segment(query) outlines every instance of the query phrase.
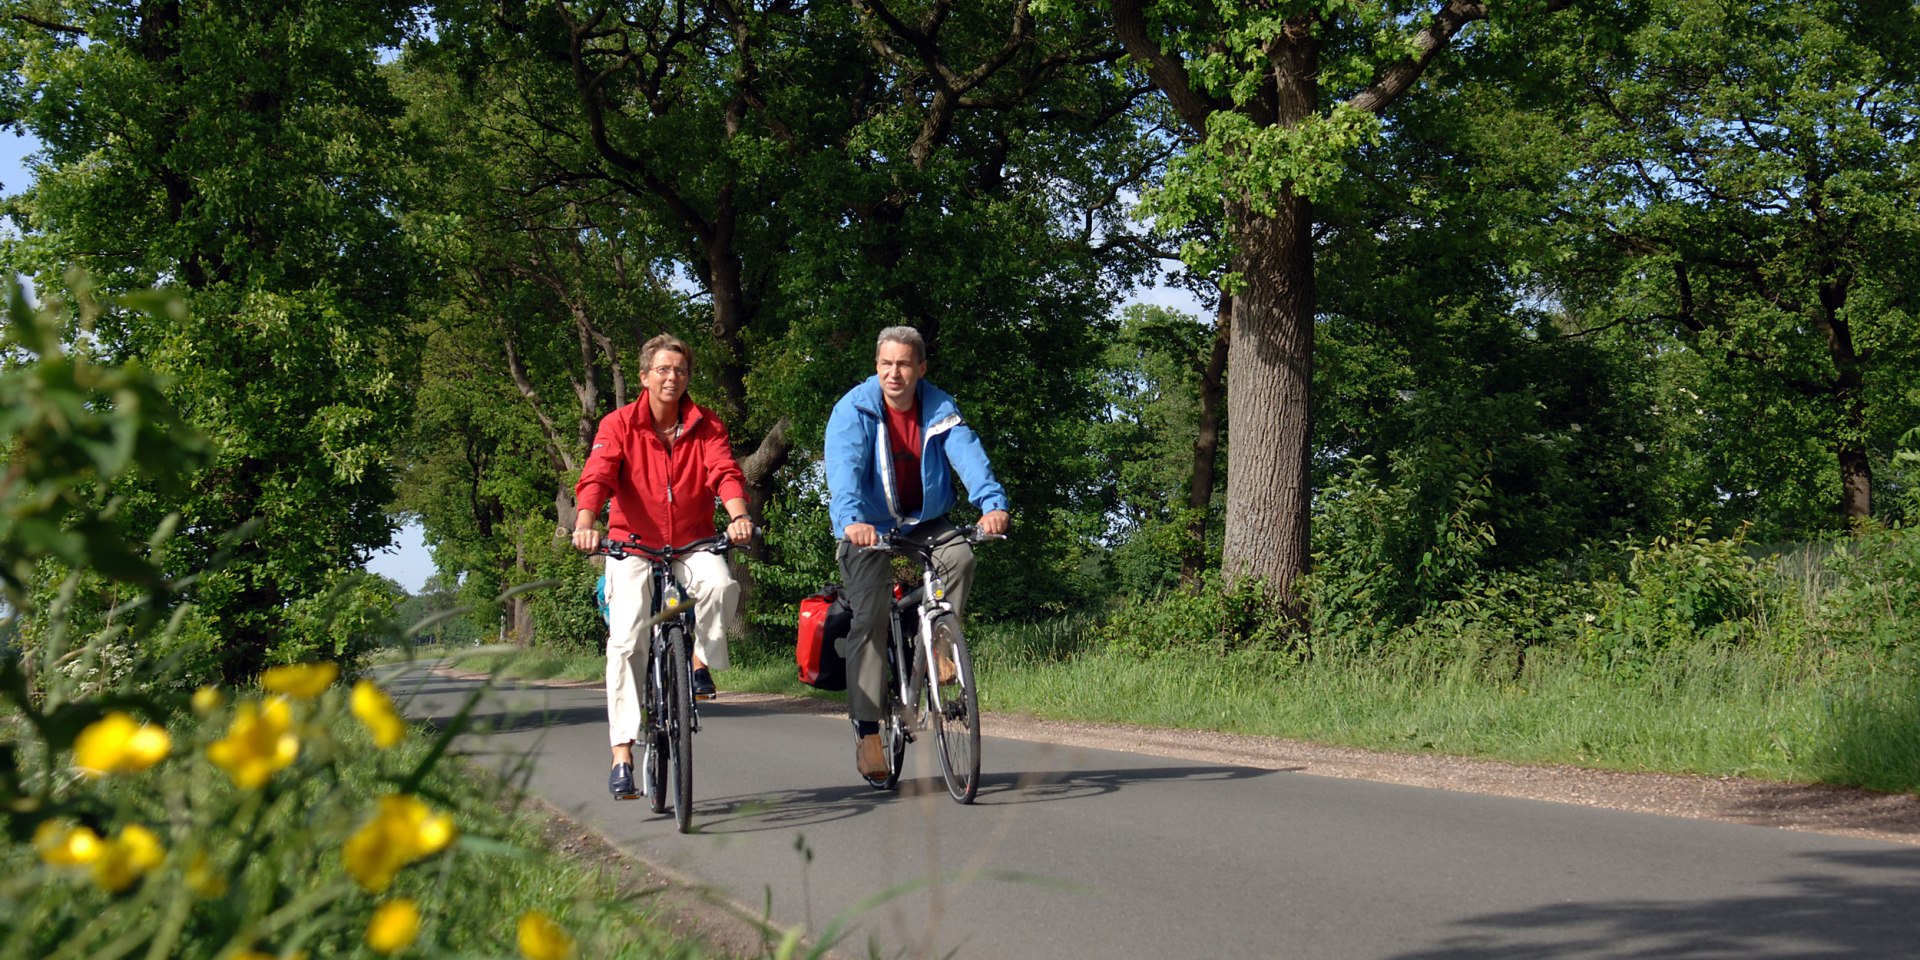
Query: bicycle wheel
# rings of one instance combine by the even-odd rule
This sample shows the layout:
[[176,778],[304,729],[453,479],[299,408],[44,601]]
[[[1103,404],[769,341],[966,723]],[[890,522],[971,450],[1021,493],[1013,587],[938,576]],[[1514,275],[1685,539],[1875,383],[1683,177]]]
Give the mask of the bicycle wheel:
[[650,655],[645,677],[645,716],[643,724],[644,750],[640,772],[650,811],[655,814],[663,813],[667,810],[668,710],[664,693],[668,688],[663,681],[665,665],[657,651]]
[[679,832],[689,832],[691,825],[693,758],[692,754],[693,708],[688,644],[683,627],[673,626],[667,630],[668,668],[665,672],[667,702],[669,706],[667,730],[670,781],[675,818]]
[[[890,637],[887,650],[888,658],[886,703],[888,707],[887,714],[880,722],[880,734],[883,751],[887,764],[887,772],[882,778],[867,777],[867,782],[876,789],[892,790],[897,788],[903,767],[906,746],[910,739],[907,721],[908,709],[900,703],[899,684],[899,645]],[[897,637],[901,628],[896,619],[893,635]]]
[[929,694],[929,706],[944,777],[951,795],[958,803],[970,804],[976,796],[980,769],[980,734],[977,695],[970,655],[959,627],[952,616],[941,616],[935,621],[932,631],[935,651],[949,648],[957,669],[954,683],[938,684]]

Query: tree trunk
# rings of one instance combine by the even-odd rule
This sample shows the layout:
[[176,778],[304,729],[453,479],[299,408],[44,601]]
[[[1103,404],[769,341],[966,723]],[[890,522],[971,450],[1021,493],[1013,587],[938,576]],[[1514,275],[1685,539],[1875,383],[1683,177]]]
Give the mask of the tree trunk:
[[1226,373],[1232,326],[1233,296],[1223,293],[1216,316],[1216,331],[1208,360],[1202,371],[1200,386],[1200,411],[1188,497],[1190,516],[1188,544],[1182,560],[1181,583],[1190,588],[1197,588],[1205,569],[1210,509],[1214,490],[1219,448],[1221,415],[1226,386]]
[[1841,481],[1839,506],[1845,526],[1851,532],[1861,531],[1872,516],[1872,470],[1863,439],[1867,434],[1867,417],[1862,398],[1864,376],[1862,371],[1863,363],[1852,338],[1850,325],[1843,312],[1852,284],[1851,273],[1830,267],[1818,291],[1819,308],[1814,317],[1816,327],[1825,339],[1834,372],[1832,392],[1847,430],[1835,442]]
[[[1306,621],[1295,582],[1307,569],[1310,557],[1311,453],[1311,395],[1316,305],[1311,203],[1289,186],[1272,198],[1270,208],[1244,196],[1229,198],[1226,223],[1236,246],[1233,266],[1242,281],[1233,298],[1227,404],[1229,429],[1236,438],[1229,478],[1221,567],[1229,577],[1259,577],[1284,616],[1298,626]],[[1296,127],[1318,112],[1317,49],[1309,21],[1295,18],[1269,55],[1273,61],[1272,126]]]
[[1230,429],[1236,438],[1229,468],[1222,565],[1228,576],[1263,578],[1287,616],[1298,621],[1303,615],[1294,581],[1308,568],[1310,545],[1310,487],[1311,393],[1315,303],[1310,202],[1290,194],[1280,201],[1276,215],[1264,215],[1240,202],[1230,203],[1229,222],[1238,250],[1234,266],[1244,283],[1233,299],[1227,402]]

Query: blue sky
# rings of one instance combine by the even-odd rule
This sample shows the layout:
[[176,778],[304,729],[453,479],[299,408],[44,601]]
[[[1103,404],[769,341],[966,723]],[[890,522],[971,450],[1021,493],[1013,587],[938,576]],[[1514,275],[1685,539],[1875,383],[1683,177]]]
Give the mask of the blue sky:
[[0,194],[9,195],[18,193],[29,183],[29,177],[24,168],[24,157],[36,144],[31,138],[5,130],[0,130]]

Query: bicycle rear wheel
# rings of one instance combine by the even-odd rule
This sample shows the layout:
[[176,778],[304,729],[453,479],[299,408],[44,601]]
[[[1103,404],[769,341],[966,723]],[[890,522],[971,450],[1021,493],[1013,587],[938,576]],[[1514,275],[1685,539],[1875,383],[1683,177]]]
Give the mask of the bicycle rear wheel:
[[957,668],[953,683],[940,684],[936,675],[929,693],[929,706],[944,777],[951,796],[959,803],[970,804],[977,794],[980,765],[980,734],[977,695],[970,655],[958,624],[951,615],[938,617],[932,628],[935,652],[949,650]]
[[669,706],[667,733],[669,761],[668,768],[676,824],[679,832],[686,833],[691,829],[693,758],[692,754],[693,708],[688,644],[683,627],[674,626],[667,629],[668,668],[664,673],[666,699]]

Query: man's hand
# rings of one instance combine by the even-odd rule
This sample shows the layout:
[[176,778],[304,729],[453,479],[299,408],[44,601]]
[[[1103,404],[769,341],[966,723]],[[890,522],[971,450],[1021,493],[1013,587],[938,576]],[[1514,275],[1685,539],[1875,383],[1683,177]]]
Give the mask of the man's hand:
[[590,552],[596,547],[600,538],[596,530],[590,525],[576,527],[571,534],[572,545],[578,550],[585,552]]
[[1004,535],[1010,525],[1010,517],[1006,510],[995,510],[983,514],[977,526],[980,533],[987,535]]
[[870,547],[878,543],[878,537],[874,526],[866,523],[855,523],[847,526],[844,530],[844,534],[847,541],[858,547]]

